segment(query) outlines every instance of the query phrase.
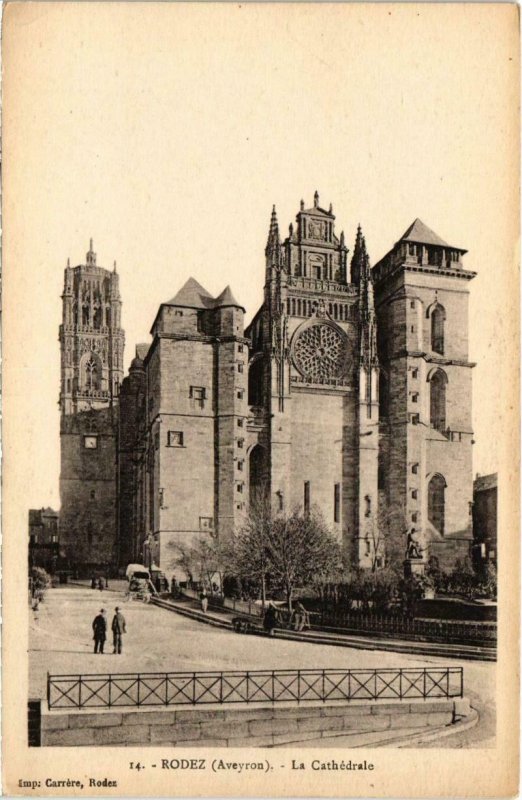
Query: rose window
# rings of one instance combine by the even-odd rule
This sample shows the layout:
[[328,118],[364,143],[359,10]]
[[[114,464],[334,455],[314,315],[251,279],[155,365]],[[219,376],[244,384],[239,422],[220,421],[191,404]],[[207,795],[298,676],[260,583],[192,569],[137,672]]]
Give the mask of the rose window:
[[329,325],[323,324],[316,324],[305,329],[298,337],[294,346],[294,361],[300,372],[312,383],[327,383],[339,378],[343,371],[345,356],[345,347],[344,338],[341,333]]

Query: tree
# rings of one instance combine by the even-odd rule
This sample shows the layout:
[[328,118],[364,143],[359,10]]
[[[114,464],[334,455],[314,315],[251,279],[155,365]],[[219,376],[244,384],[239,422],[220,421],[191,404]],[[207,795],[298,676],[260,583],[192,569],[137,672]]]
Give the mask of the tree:
[[318,511],[302,516],[297,510],[288,515],[281,513],[271,518],[267,505],[258,505],[252,509],[244,526],[236,535],[233,548],[235,567],[241,577],[257,577],[263,587],[268,577],[273,586],[281,588],[284,592],[290,610],[296,588],[319,581],[325,582],[340,570],[341,553],[338,541],[331,535]]
[[[373,573],[382,568],[388,563],[400,563],[406,555],[407,543],[407,536],[412,528],[401,508],[389,508],[384,502],[380,502],[377,515],[369,518],[364,526],[364,534],[366,539],[370,544],[371,573]],[[402,532],[402,538],[397,539],[392,533],[396,528]],[[420,551],[425,549],[417,543]],[[395,552],[390,552],[392,547]]]
[[171,546],[176,550],[175,562],[184,572],[189,582],[197,580],[203,580],[211,586],[217,576],[222,587],[222,580],[223,566],[226,559],[226,553],[225,549],[216,538],[203,536],[189,544],[173,542]]
[[232,572],[235,572],[242,581],[247,580],[252,581],[260,586],[262,603],[264,608],[266,597],[266,581],[271,565],[268,543],[270,538],[270,529],[272,521],[268,503],[263,500],[251,502],[248,516],[243,525],[236,534],[227,553],[228,566]]

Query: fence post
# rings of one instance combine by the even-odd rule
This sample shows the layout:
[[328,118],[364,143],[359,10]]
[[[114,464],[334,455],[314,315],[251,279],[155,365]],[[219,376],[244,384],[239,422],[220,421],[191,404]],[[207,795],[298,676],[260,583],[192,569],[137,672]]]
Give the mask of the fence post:
[[325,671],[323,667],[322,674],[322,697],[323,703],[324,703],[326,699],[325,692]]
[[246,702],[248,703],[250,698],[249,697],[249,673],[247,670],[246,675]]
[[298,668],[297,675],[297,702],[300,703],[300,672],[301,672]]
[[137,705],[139,708],[140,704],[140,681],[141,677],[139,673],[137,676]]
[[192,704],[194,704],[195,706],[196,700],[196,672],[193,672],[192,689],[193,689],[192,694]]
[[50,675],[48,671],[47,673],[47,699],[48,709],[52,708],[51,707],[51,686]]
[[402,675],[402,668],[400,668],[399,671],[399,699],[403,700],[403,694]]
[[79,677],[79,706],[80,710],[82,706],[81,698],[82,680],[81,674]]

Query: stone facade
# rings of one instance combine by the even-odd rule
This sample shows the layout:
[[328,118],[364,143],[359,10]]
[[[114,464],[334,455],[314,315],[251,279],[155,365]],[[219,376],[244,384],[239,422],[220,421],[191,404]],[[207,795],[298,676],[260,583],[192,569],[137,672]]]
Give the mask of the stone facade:
[[61,456],[60,489],[61,504],[60,515],[61,544],[71,565],[90,569],[105,568],[117,560],[117,520],[118,394],[123,375],[124,333],[120,326],[121,304],[117,270],[110,271],[97,266],[91,241],[85,264],[65,269],[62,322],[59,333],[61,354],[60,429]]
[[[333,210],[321,208],[317,192],[311,209],[303,203],[285,241],[281,241],[275,209],[272,214],[266,248],[264,302],[243,334],[243,310],[227,289],[215,300],[192,278],[170,302],[161,305],[152,329],[153,343],[136,358],[121,391],[131,405],[120,421],[121,443],[133,440],[133,491],[120,479],[120,539],[134,542],[127,554],[157,562],[165,571],[183,572],[175,566],[178,548],[204,533],[228,537],[241,522],[253,500],[267,500],[274,513],[317,507],[340,542],[352,567],[373,568],[406,560],[422,568],[431,555],[447,566],[469,552],[471,533],[471,366],[467,352],[467,283],[474,273],[462,269],[463,250],[446,244],[418,219],[372,271],[363,234],[359,227],[350,260],[343,232],[337,237]],[[135,399],[138,384],[142,404],[140,417]]]
[[[87,265],[66,271],[62,341],[62,517],[67,530],[80,523],[104,529],[103,542],[111,542],[109,519],[118,519],[118,557],[121,565],[142,560],[184,580],[178,552],[202,536],[231,537],[256,499],[267,502],[274,513],[317,508],[339,539],[350,567],[370,569],[393,563],[422,569],[432,555],[446,568],[470,552],[472,482],[471,367],[468,357],[468,282],[476,274],[462,268],[464,250],[447,244],[417,219],[373,270],[360,226],[350,259],[343,232],[337,235],[332,207],[321,208],[317,192],[312,207],[301,206],[283,242],[274,208],[267,233],[264,302],[244,331],[244,310],[227,287],[216,299],[192,278],[159,309],[151,329],[152,343],[139,345],[128,375],[123,381],[117,408],[115,389],[120,382],[123,333],[119,327],[119,297],[115,276],[97,268],[90,252]],[[107,280],[107,308],[115,303],[110,327],[96,329],[91,296],[78,288],[87,280]],[[84,350],[101,359],[104,397],[88,394],[82,382]],[[84,447],[89,426],[99,424],[102,447],[95,454]],[[97,479],[107,496],[90,511],[90,494]],[[79,312],[84,296],[91,297],[80,323]],[[98,557],[109,558],[109,546]]]
[[215,300],[191,278],[173,299],[161,305],[151,331],[151,347],[140,346],[121,391],[120,446],[127,450],[120,458],[121,469],[132,472],[133,489],[129,492],[125,475],[120,472],[120,523],[122,544],[126,539],[132,543],[126,554],[155,563],[170,574],[179,555],[178,547],[188,546],[202,535],[232,535],[245,508],[246,445],[248,343],[243,330],[244,309],[236,302],[228,288]]
[[417,219],[394,247],[373,269],[379,332],[379,357],[381,373],[380,424],[383,457],[382,470],[385,521],[389,530],[389,552],[398,554],[406,534],[410,542],[410,552],[419,554],[424,561],[430,556],[436,557],[443,568],[451,568],[456,559],[469,555],[472,536],[472,505],[473,485],[472,470],[471,369],[474,365],[468,360],[468,282],[475,274],[462,268],[462,256],[466,251],[448,245]]

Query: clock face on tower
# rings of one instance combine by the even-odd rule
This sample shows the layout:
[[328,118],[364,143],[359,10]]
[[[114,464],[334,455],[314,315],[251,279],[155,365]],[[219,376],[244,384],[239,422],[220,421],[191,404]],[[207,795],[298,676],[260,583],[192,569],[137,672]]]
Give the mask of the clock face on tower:
[[297,368],[306,379],[312,383],[322,384],[332,382],[341,376],[345,369],[346,344],[342,333],[330,325],[323,323],[317,323],[306,328],[299,334],[295,342],[293,350],[294,362]]

